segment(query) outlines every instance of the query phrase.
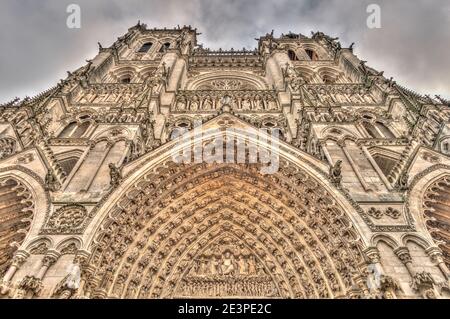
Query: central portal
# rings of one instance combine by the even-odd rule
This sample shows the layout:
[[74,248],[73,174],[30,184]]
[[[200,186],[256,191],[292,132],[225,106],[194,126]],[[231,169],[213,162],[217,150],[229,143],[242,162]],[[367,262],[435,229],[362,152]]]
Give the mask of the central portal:
[[358,233],[346,214],[321,183],[297,167],[282,161],[279,172],[262,176],[259,166],[248,164],[176,164],[169,161],[149,171],[133,182],[108,213],[97,233],[90,263],[95,272],[86,286],[92,297],[137,298],[332,298],[347,295],[350,290],[354,293],[358,281],[363,275],[360,267],[364,264]]

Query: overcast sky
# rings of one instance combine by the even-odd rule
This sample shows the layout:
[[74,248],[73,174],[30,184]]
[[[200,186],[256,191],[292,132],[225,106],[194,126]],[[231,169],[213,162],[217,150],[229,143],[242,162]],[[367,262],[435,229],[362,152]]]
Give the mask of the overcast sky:
[[[212,49],[225,48],[254,48],[258,45],[254,39],[274,29],[276,36],[290,31],[310,36],[310,31],[321,31],[340,38],[344,47],[355,41],[355,53],[370,66],[384,71],[387,77],[393,76],[397,82],[421,93],[441,94],[450,99],[450,0],[444,0],[302,0],[161,0],[157,1],[145,0],[0,0],[0,103],[18,96],[33,95],[54,85],[66,75],[66,71],[77,69],[98,52],[97,41],[108,47],[131,26],[140,20],[150,27],[174,27],[178,25],[192,25],[200,31],[199,42]],[[69,29],[66,25],[67,16],[66,9],[71,2],[81,6],[81,29]],[[381,29],[368,29],[366,22],[368,15],[366,8],[371,2],[381,6]]]

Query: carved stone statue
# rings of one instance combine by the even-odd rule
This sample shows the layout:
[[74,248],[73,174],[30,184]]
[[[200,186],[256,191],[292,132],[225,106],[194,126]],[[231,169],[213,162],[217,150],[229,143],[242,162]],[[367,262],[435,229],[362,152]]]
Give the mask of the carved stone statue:
[[116,187],[119,185],[122,179],[122,176],[120,168],[117,168],[115,164],[111,163],[109,164],[110,174],[110,183],[111,187],[115,188]]
[[409,175],[406,173],[405,173],[401,175],[398,181],[397,188],[400,190],[407,190],[408,188],[408,183]]
[[341,183],[342,177],[342,160],[338,160],[330,169],[329,175],[331,180],[333,184],[338,185],[342,184]]
[[59,187],[59,183],[51,170],[49,170],[46,175],[45,180],[45,184],[46,190],[52,191],[56,191],[58,188]]

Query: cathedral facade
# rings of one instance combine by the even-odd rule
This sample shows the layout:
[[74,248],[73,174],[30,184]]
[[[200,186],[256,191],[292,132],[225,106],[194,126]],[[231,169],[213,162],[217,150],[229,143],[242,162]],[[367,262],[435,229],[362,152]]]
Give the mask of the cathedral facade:
[[197,43],[197,30],[190,27],[171,29],[149,29],[139,22],[107,49],[99,44],[99,54],[52,88],[32,98],[16,99],[0,106],[0,298],[440,298],[449,298],[450,230],[450,103],[439,96],[423,96],[386,78],[357,57],[351,48],[343,48],[338,40],[317,31],[310,36],[290,33],[277,38],[272,33],[258,38],[257,50],[208,50]]

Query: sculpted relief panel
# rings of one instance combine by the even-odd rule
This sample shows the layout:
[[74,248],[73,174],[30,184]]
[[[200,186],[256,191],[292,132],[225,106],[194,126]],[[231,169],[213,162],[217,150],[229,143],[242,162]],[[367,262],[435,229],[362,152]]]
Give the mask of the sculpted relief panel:
[[233,111],[242,112],[253,112],[257,111],[262,112],[268,112],[279,111],[279,106],[275,91],[259,91],[255,90],[251,91],[219,90],[206,90],[204,91],[180,91],[173,107],[173,112],[204,112],[221,110],[223,106],[229,106]]
[[[145,188],[138,192],[129,204],[120,204],[122,209],[115,218],[104,226],[105,231],[101,233],[91,261],[93,269],[98,269],[92,275],[98,279],[99,285],[89,288],[93,296],[140,297],[163,298],[186,295],[190,292],[195,296],[209,297],[216,296],[293,297],[297,298],[326,297],[347,294],[352,281],[352,273],[357,276],[362,258],[350,223],[326,197],[315,193],[324,191],[303,173],[296,173],[303,182],[291,180],[296,172],[286,172],[282,175],[272,176],[264,183],[256,168],[233,167],[209,168],[203,165],[181,167],[172,165],[160,172],[168,175],[155,176],[150,179],[161,183],[157,189],[153,183],[140,184]],[[322,217],[311,218],[314,211]],[[344,229],[335,225],[348,225]]]
[[231,297],[279,297],[279,293],[277,287],[268,271],[259,259],[251,252],[251,248],[246,247],[242,242],[240,243],[238,239],[224,235],[213,243],[198,255],[186,272],[178,288],[175,292],[175,297],[203,298],[224,296]]

